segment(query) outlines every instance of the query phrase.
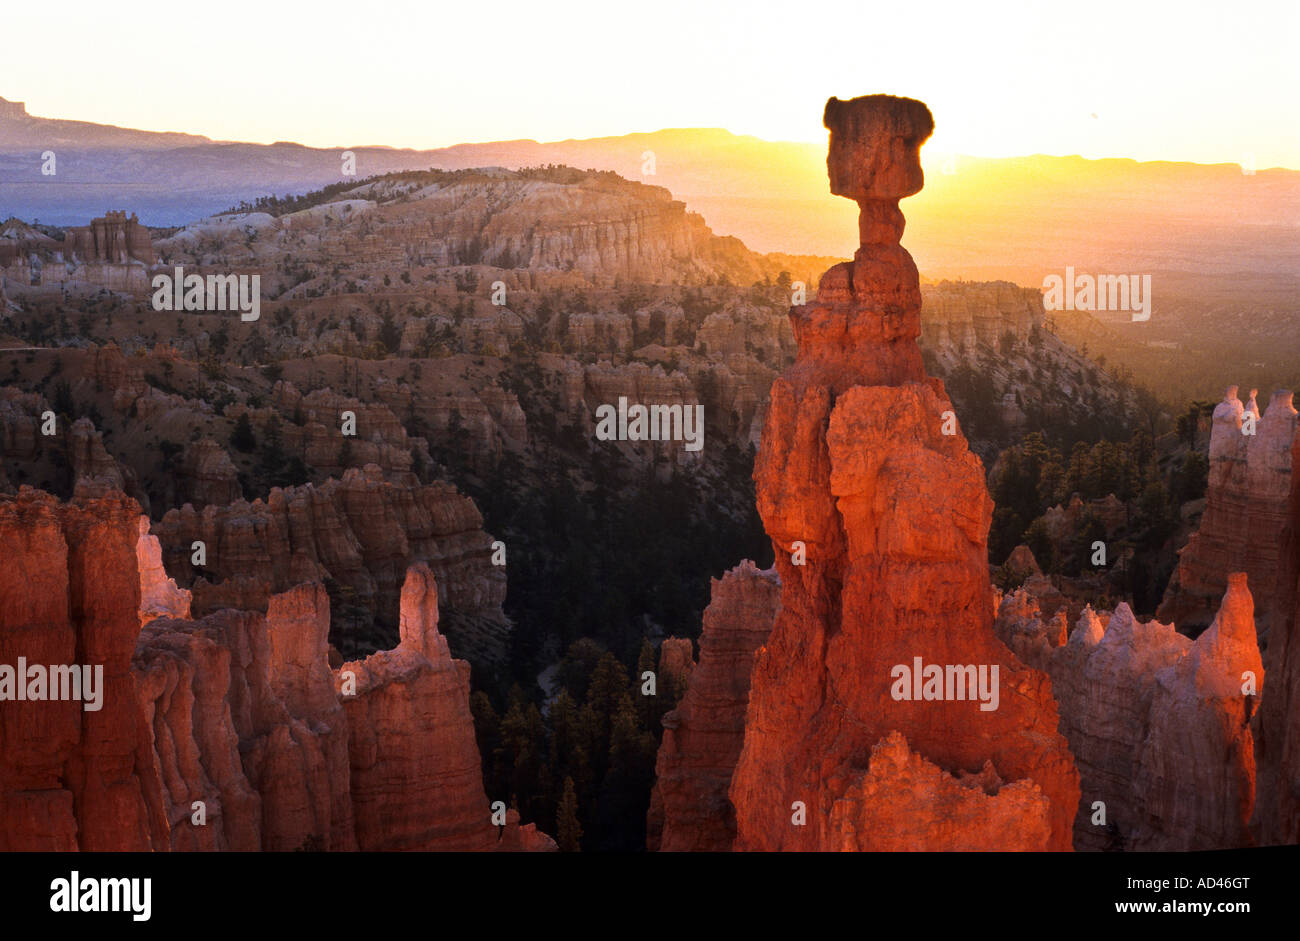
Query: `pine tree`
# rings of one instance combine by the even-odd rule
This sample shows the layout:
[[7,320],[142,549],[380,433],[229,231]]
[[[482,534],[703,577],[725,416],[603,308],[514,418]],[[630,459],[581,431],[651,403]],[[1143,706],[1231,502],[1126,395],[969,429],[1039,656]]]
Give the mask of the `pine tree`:
[[587,703],[591,705],[601,720],[601,738],[608,739],[609,721],[616,709],[622,696],[626,694],[629,682],[626,670],[613,654],[607,652],[602,657],[593,673],[587,694]]
[[605,761],[608,751],[607,736],[601,738],[601,718],[590,703],[585,703],[579,708],[575,739],[577,743],[574,749],[573,758],[574,764],[569,773],[583,785],[582,789],[584,793],[589,793],[591,787],[603,777],[605,770]]
[[476,741],[480,754],[488,765],[484,782],[489,795],[506,793],[508,789],[508,779],[498,772],[495,757],[500,749],[500,719],[485,692],[477,691],[470,696],[470,706],[475,728]]
[[578,816],[578,801],[572,777],[565,777],[563,793],[557,812],[556,824],[557,842],[561,852],[581,852],[582,829]]
[[402,337],[402,328],[397,325],[392,312],[384,313],[379,333],[379,339],[389,354],[396,354],[399,350]]
[[656,745],[654,738],[642,725],[630,696],[624,694],[611,720],[610,767],[633,779],[645,779],[647,783],[645,790],[649,791],[649,781],[653,774]]
[[503,759],[503,770],[508,770],[510,792],[517,801],[525,821],[535,820],[539,809],[536,802],[545,800],[548,791],[546,784],[548,773],[542,752],[545,739],[544,722],[535,704],[525,702],[521,691],[517,700],[512,689],[512,702],[500,721],[500,754]]
[[280,428],[280,420],[278,414],[273,413],[266,423],[263,442],[258,461],[258,473],[270,486],[283,486],[291,482],[283,476],[286,460]]
[[573,698],[566,689],[561,689],[551,704],[547,715],[547,719],[551,732],[552,761],[558,773],[573,774],[574,750],[579,746],[577,725],[578,721],[578,709]]
[[247,412],[240,415],[230,439],[231,445],[240,452],[249,453],[253,451],[256,446],[256,441]]

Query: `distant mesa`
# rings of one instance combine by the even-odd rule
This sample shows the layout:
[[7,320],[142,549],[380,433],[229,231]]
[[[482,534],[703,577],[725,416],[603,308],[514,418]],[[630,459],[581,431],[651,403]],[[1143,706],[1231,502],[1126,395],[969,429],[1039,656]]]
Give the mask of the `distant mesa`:
[[0,118],[5,119],[23,119],[29,117],[26,110],[25,103],[10,101],[0,97]]

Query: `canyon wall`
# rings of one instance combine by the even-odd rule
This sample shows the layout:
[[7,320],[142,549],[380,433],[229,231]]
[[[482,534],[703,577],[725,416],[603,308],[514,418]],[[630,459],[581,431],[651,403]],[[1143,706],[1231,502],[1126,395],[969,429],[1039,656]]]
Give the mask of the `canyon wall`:
[[[321,584],[312,582],[271,598],[268,613],[222,610],[198,621],[154,620],[142,630],[135,657],[141,715],[151,733],[144,760],[158,770],[160,804],[168,820],[162,850],[355,850],[348,770],[348,730],[327,658],[329,601]],[[193,801],[204,801],[206,819],[201,827],[193,824]]]
[[950,346],[972,349],[979,344],[996,347],[1007,332],[1021,340],[1028,338],[1035,327],[1042,328],[1046,320],[1041,291],[1003,281],[985,282],[955,282],[945,281],[922,285],[921,344],[926,347]]
[[[524,278],[554,274],[561,282],[613,285],[616,280],[648,282],[703,281],[723,276],[743,285],[761,279],[770,267],[735,238],[715,236],[701,218],[663,188],[627,180],[610,173],[594,173],[568,168],[517,172],[489,167],[427,182],[380,180],[354,188],[347,199],[275,217],[262,213],[216,216],[191,225],[155,246],[167,260],[201,265],[205,247],[233,232],[256,234],[233,261],[240,265],[254,264],[293,245],[305,262],[345,258],[358,267],[399,270],[421,265],[442,267],[483,264],[521,271]],[[272,279],[267,286],[279,293]]]
[[419,563],[409,570],[401,594],[401,641],[397,648],[343,664],[338,674],[346,680],[355,676],[356,695],[343,695],[350,741],[352,801],[355,809],[357,842],[362,850],[491,850],[499,836],[489,825],[489,808],[481,778],[481,765],[469,706],[470,666],[465,660],[452,660],[446,640],[438,631],[438,591],[429,566]]
[[[756,655],[742,751],[729,789],[737,824],[736,849],[1003,849],[1067,850],[1079,796],[1078,773],[1062,735],[1048,677],[1021,664],[993,633],[986,541],[992,510],[981,465],[960,434],[943,434],[945,413],[951,410],[941,382],[926,377],[918,348],[920,285],[911,257],[898,243],[904,227],[898,200],[922,188],[918,151],[934,127],[928,109],[918,101],[876,96],[844,102],[831,98],[824,117],[831,136],[828,166],[832,191],[858,201],[860,245],[853,262],[835,266],[823,276],[814,302],[789,312],[799,349],[795,364],[775,381],[755,471],[759,510],[774,545],[782,604],[770,637]],[[969,697],[901,699],[896,671],[918,662],[934,665],[969,665],[1000,676],[1000,702],[991,710]],[[803,565],[791,557],[798,542],[807,550]]]

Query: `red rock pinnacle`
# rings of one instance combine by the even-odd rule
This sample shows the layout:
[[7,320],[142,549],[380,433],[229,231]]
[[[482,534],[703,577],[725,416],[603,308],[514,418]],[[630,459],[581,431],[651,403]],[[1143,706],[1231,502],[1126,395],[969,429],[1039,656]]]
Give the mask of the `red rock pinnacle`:
[[[729,790],[737,821],[736,849],[1070,849],[1070,830],[1079,796],[1078,775],[1058,724],[1048,677],[1021,664],[993,634],[986,543],[992,508],[981,464],[943,413],[952,410],[940,381],[926,377],[917,343],[921,300],[916,265],[898,242],[904,227],[897,200],[922,188],[918,151],[934,126],[927,107],[913,99],[873,96],[826,104],[825,122],[831,133],[828,163],[832,191],[859,202],[861,245],[853,260],[824,274],[815,301],[790,313],[799,347],[796,363],[775,382],[755,474],[759,510],[774,545],[782,586],[781,609],[768,643],[756,656],[743,750]],[[998,686],[997,706],[965,697],[895,699],[893,669],[923,664],[980,669]],[[793,564],[792,543],[806,545],[806,564]]]

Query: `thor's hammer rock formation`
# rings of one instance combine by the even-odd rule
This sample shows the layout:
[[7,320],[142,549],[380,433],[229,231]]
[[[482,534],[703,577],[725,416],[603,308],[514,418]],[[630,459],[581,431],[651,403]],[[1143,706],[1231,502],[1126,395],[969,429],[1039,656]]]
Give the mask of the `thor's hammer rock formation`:
[[[815,301],[789,312],[799,348],[796,363],[775,381],[755,473],[758,507],[776,552],[782,604],[769,640],[755,657],[743,749],[729,788],[737,823],[736,850],[1006,849],[1069,850],[1080,781],[1059,723],[1048,676],[1025,666],[993,634],[986,543],[992,510],[981,463],[958,430],[942,382],[926,377],[918,345],[921,299],[917,268],[899,243],[905,223],[897,202],[923,188],[919,149],[934,128],[928,107],[912,99],[872,96],[826,104],[831,190],[858,202],[860,245],[852,262],[834,266],[822,277]],[[801,565],[791,555],[796,541],[807,549]]]

